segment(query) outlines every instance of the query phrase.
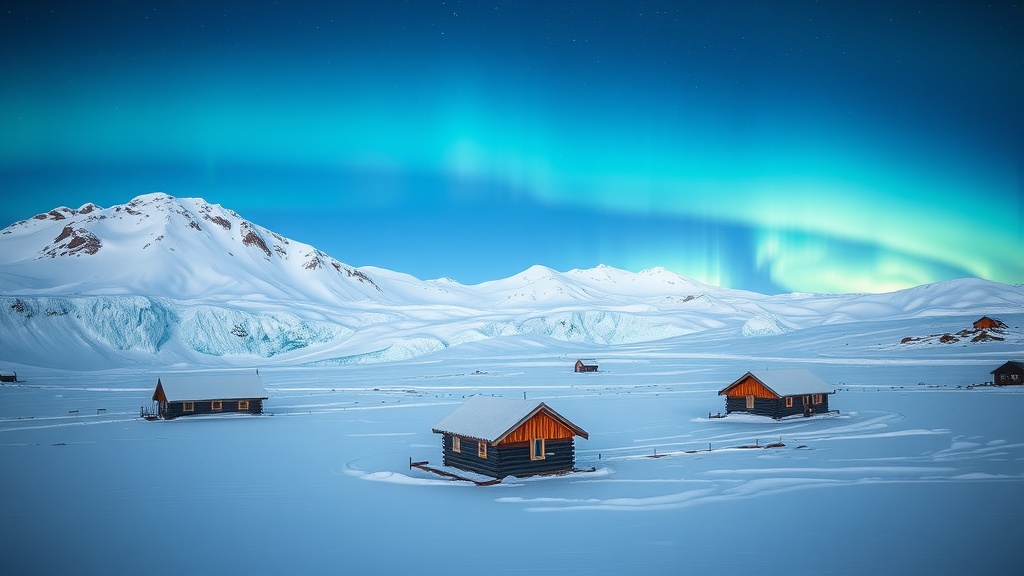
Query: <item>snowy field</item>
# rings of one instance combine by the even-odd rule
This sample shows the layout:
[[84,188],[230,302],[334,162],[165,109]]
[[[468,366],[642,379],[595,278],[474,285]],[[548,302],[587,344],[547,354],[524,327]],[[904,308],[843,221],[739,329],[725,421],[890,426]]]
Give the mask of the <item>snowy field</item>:
[[[1024,538],[1024,388],[973,387],[1006,360],[1024,356],[1019,330],[1006,341],[966,345],[899,346],[900,335],[927,333],[924,326],[861,323],[825,326],[764,338],[702,334],[649,343],[594,348],[536,337],[485,340],[402,362],[334,367],[259,366],[270,396],[263,416],[202,417],[150,422],[138,418],[162,369],[77,372],[18,367],[20,383],[0,385],[0,458],[4,462],[0,531],[0,574],[120,573],[569,574],[796,574],[1013,573],[1015,545]],[[471,394],[525,395],[547,403],[590,433],[589,441],[577,437],[577,466],[596,470],[555,477],[506,480],[497,486],[480,487],[409,468],[409,458],[441,464],[441,440],[430,429]],[[740,415],[708,419],[725,408],[717,392],[750,369],[807,367],[837,388],[829,403],[838,413],[779,421]],[[572,374],[571,365],[578,357],[597,357],[601,373]],[[1006,315],[1008,326],[1021,326],[1024,315]],[[949,319],[955,325],[969,324],[975,315]]]

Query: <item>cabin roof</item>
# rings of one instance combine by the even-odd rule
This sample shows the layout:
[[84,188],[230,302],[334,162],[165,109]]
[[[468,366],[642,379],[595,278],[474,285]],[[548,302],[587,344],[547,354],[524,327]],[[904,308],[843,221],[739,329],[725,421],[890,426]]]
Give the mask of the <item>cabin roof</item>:
[[597,366],[598,364],[597,360],[595,359],[581,359],[577,360],[584,365],[593,366]]
[[808,370],[804,369],[790,369],[788,370],[768,370],[750,371],[719,392],[721,395],[750,376],[780,397],[825,393],[832,393],[835,389],[826,382]]
[[996,372],[1009,367],[1014,367],[1020,370],[1024,370],[1024,360],[1011,360],[1006,362],[989,373],[994,375]]
[[12,371],[2,370],[0,370],[0,376],[16,376],[16,372]]
[[486,396],[473,396],[435,426],[433,432],[442,434],[446,433],[495,443],[507,436],[539,412],[543,411],[570,429],[575,434],[585,438],[589,437],[588,433],[571,422],[540,401],[502,398]]
[[268,395],[258,374],[252,373],[245,374],[179,374],[159,377],[153,399],[157,400],[158,391],[162,388],[166,401],[172,402],[181,401],[235,399],[267,399]]

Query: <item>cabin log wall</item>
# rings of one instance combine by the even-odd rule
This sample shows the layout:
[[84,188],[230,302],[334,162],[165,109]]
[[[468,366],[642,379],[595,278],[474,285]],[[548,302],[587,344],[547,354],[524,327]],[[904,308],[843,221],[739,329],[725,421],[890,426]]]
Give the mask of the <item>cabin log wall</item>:
[[574,466],[574,436],[558,439],[545,439],[545,459],[530,460],[530,445],[528,441],[502,444],[488,447],[488,457],[485,459],[478,457],[476,440],[465,438],[460,439],[461,451],[457,453],[452,450],[452,434],[444,434],[442,439],[443,449],[443,465],[449,466],[498,478],[509,476],[526,476],[571,471]]
[[1011,363],[1008,363],[992,371],[993,379],[993,384],[1000,385],[1017,385],[1024,384],[1024,369]]
[[239,413],[262,414],[262,399],[249,399],[249,408],[245,410],[238,410],[239,401],[245,402],[245,399],[234,399],[230,400],[222,400],[222,406],[220,410],[212,410],[212,400],[192,401],[194,410],[189,412],[184,411],[183,401],[167,402],[160,402],[160,415],[166,419],[171,419],[184,416],[229,413]]
[[488,458],[484,459],[478,456],[477,446],[477,440],[462,437],[460,441],[460,452],[453,452],[452,443],[453,436],[445,433],[442,438],[443,446],[443,465],[476,472],[497,478],[501,478],[497,450],[492,446],[488,446]]
[[549,439],[545,441],[545,459],[530,460],[530,442],[499,445],[496,452],[500,460],[500,470],[503,475],[522,477],[540,474],[547,474],[570,471],[574,468],[574,436],[564,439]]
[[[768,416],[775,419],[796,415],[801,415],[805,413],[803,401],[803,395],[793,397],[793,406],[788,408],[785,405],[785,398],[755,398],[753,411],[746,408],[746,397],[726,397],[726,413],[739,412],[745,412],[757,415]],[[822,403],[813,405],[813,395],[807,395],[812,413],[816,414],[828,412],[828,394],[821,394]]]

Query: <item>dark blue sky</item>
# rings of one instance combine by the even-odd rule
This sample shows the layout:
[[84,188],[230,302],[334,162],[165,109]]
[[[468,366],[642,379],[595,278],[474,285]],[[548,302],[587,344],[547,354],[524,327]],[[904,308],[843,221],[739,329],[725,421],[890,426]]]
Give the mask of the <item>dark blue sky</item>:
[[315,2],[20,2],[0,9],[0,183],[7,199],[0,207],[1,226],[60,205],[119,204],[148,191],[205,198],[355,266],[376,265],[426,278],[447,277],[471,284],[510,275],[537,263],[563,270],[602,263],[632,270],[661,266],[711,283],[763,291],[881,291],[966,275],[1024,283],[1024,7],[1006,2],[896,2],[884,7],[818,2]]

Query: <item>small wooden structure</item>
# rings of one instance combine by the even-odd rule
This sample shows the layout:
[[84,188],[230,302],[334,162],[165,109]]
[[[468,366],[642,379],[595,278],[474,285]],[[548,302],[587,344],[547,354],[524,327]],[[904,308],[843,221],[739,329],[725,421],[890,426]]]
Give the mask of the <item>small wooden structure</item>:
[[598,372],[598,362],[594,359],[578,359],[574,366],[574,372],[580,373],[583,372]]
[[0,371],[0,382],[17,382],[17,373],[13,371]]
[[499,398],[475,395],[435,426],[432,431],[442,435],[443,465],[498,478],[570,472],[575,469],[574,437],[590,438],[588,433],[540,401]]
[[993,376],[993,384],[998,385],[1017,385],[1024,384],[1024,361],[1018,360],[1011,360],[990,372]]
[[726,413],[743,412],[779,419],[784,417],[801,414],[808,416],[829,411],[828,396],[836,391],[824,381],[806,369],[793,369],[795,370],[755,371],[748,372],[718,393],[721,396],[726,396]]
[[153,401],[158,403],[157,415],[167,420],[182,416],[207,414],[238,413],[261,414],[263,410],[263,401],[269,398],[257,372],[249,374],[181,374],[159,377],[152,397]]
[[1006,325],[1002,322],[996,319],[991,318],[987,316],[984,316],[973,323],[973,329],[978,330],[995,329],[1006,328]]

